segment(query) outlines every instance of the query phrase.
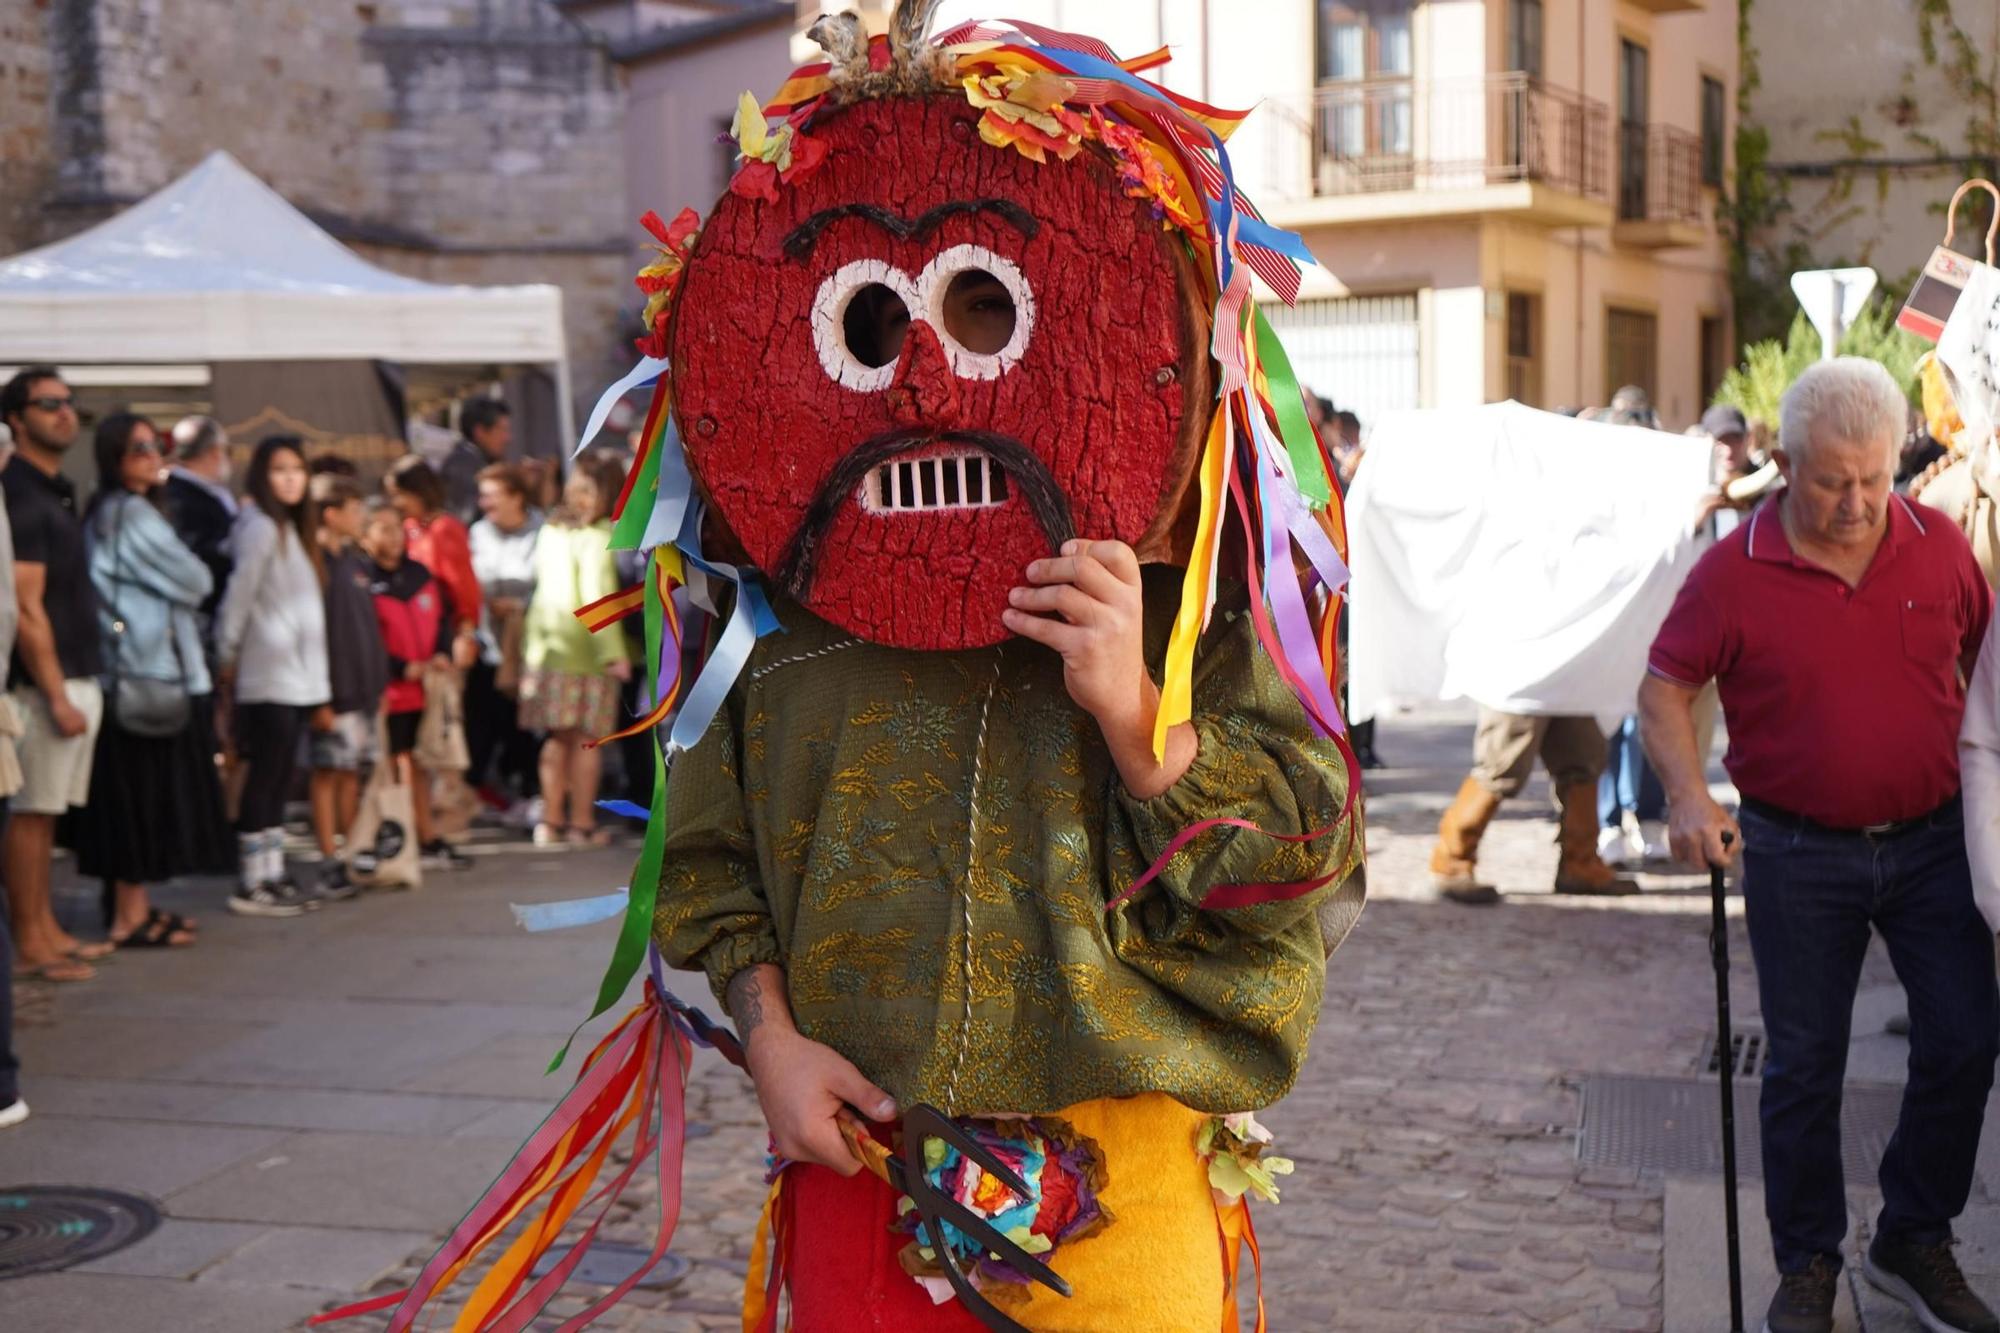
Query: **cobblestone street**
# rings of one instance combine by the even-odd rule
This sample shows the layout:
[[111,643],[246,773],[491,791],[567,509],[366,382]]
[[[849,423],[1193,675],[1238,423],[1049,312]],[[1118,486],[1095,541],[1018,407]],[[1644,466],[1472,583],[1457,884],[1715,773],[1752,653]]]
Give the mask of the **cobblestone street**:
[[[87,1268],[7,1284],[8,1326],[43,1331],[151,1327],[272,1332],[336,1303],[402,1284],[560,1091],[538,1071],[590,995],[608,945],[605,930],[530,940],[514,931],[505,903],[571,896],[617,882],[630,851],[550,855],[510,847],[487,852],[472,875],[438,878],[419,896],[371,899],[297,923],[242,923],[217,913],[214,886],[187,888],[171,905],[203,908],[209,931],[199,949],[165,958],[120,959],[98,984],[51,995],[26,991],[25,1088],[37,1117],[0,1140],[0,1182],[99,1184],[159,1197],[170,1220],[147,1242]],[[1394,767],[1372,785],[1370,907],[1333,962],[1324,1014],[1300,1085],[1265,1117],[1299,1167],[1280,1205],[1257,1211],[1273,1329],[1632,1330],[1705,1326],[1673,1306],[1671,1185],[1658,1174],[1578,1160],[1585,1076],[1690,1077],[1715,1024],[1705,880],[1647,876],[1642,898],[1599,903],[1553,897],[1554,833],[1542,780],[1502,813],[1483,863],[1508,896],[1496,910],[1465,909],[1431,900],[1423,868],[1436,818],[1469,758],[1469,713],[1438,713],[1384,725],[1379,746]],[[706,1131],[691,1146],[678,1251],[694,1265],[677,1287],[635,1296],[600,1327],[671,1332],[739,1328],[740,1285],[759,1202],[763,1139],[747,1080],[707,1055],[694,1076],[690,1116]],[[1718,1226],[1697,1228],[1686,1270],[1705,1300],[1721,1298]],[[1732,941],[1738,1021],[1755,1018],[1755,985],[1738,919]],[[650,1242],[652,1196],[637,1189],[609,1238]],[[547,1328],[583,1308],[598,1289],[579,1286],[548,1311]],[[1763,1242],[1750,1180],[1745,1258]],[[1689,1187],[1720,1214],[1720,1190],[1711,1179]],[[1759,1311],[1769,1288],[1753,1280],[1748,1296]],[[1888,979],[1872,958],[1869,987]]]

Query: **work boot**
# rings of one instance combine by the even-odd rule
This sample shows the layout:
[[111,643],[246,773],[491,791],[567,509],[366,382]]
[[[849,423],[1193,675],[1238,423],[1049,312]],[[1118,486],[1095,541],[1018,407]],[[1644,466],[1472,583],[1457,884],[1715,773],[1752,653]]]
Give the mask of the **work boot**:
[[1571,783],[1560,790],[1561,818],[1558,840],[1560,855],[1554,888],[1558,894],[1606,896],[1630,895],[1639,891],[1635,881],[1617,876],[1598,854],[1598,823],[1595,782]]
[[1500,901],[1497,889],[1477,878],[1475,865],[1480,842],[1500,804],[1500,799],[1475,778],[1468,776],[1439,822],[1439,839],[1429,860],[1433,887],[1443,899],[1469,905],[1491,905]]
[[1814,1255],[1808,1268],[1799,1272],[1781,1275],[1779,1286],[1771,1301],[1763,1327],[1764,1333],[1832,1333],[1834,1326],[1833,1310],[1836,1298],[1838,1271],[1833,1262],[1825,1255]]
[[1925,1329],[1940,1333],[2000,1333],[2000,1321],[1970,1288],[1952,1253],[1952,1240],[1923,1244],[1877,1235],[1864,1257],[1864,1274],[1872,1285],[1906,1305]]

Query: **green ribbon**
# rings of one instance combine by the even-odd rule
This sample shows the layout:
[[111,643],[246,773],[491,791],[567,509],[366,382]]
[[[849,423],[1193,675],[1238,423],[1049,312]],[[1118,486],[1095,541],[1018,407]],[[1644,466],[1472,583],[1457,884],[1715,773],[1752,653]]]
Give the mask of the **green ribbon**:
[[[616,1005],[643,964],[651,937],[666,838],[667,767],[656,734],[649,738],[654,770],[652,803],[641,853],[631,876],[629,897],[614,954],[601,982],[594,1009],[564,1043],[548,1067],[549,1074],[561,1067],[580,1029]],[[665,621],[658,568],[659,550],[650,554],[644,585],[645,661],[657,676]],[[651,469],[657,474],[657,450]],[[635,502],[626,512],[641,509]]]
[[611,545],[613,550],[636,550],[641,547],[654,509],[658,485],[663,444],[656,435],[639,466],[640,475],[632,487],[625,508],[615,521]]
[[1278,418],[1279,434],[1290,460],[1290,471],[1302,495],[1313,509],[1325,508],[1332,500],[1333,485],[1304,407],[1300,385],[1284,348],[1261,309],[1254,309],[1257,349]]

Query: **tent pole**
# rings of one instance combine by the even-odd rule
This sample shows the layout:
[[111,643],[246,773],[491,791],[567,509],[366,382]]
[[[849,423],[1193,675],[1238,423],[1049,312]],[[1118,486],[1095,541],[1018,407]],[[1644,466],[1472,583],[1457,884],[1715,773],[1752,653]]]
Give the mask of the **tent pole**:
[[579,442],[576,438],[578,429],[576,418],[572,379],[569,363],[566,356],[554,363],[556,384],[558,425],[562,442],[558,455],[559,460],[566,461],[578,446]]

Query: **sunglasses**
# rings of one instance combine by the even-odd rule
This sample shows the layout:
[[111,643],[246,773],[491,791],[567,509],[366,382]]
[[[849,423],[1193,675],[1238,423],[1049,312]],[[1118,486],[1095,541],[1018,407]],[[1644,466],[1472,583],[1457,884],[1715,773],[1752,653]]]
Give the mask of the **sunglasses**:
[[147,456],[158,457],[162,455],[161,446],[155,441],[149,440],[135,441],[128,445],[125,451],[125,456]]
[[75,406],[75,398],[68,396],[58,397],[47,396],[27,399],[27,405],[43,412],[55,413]]

